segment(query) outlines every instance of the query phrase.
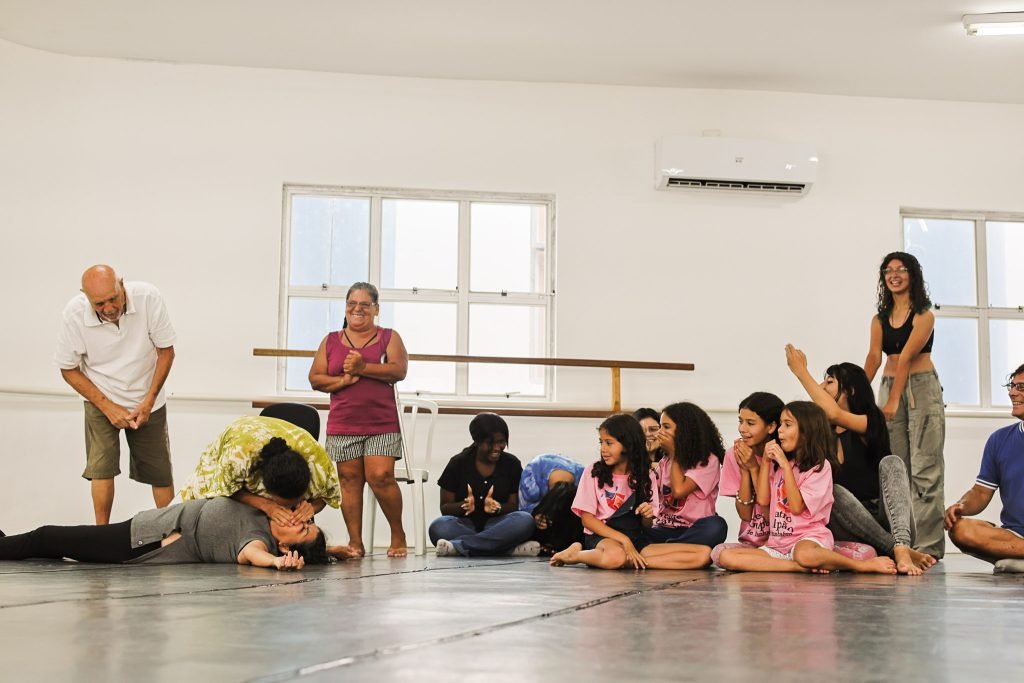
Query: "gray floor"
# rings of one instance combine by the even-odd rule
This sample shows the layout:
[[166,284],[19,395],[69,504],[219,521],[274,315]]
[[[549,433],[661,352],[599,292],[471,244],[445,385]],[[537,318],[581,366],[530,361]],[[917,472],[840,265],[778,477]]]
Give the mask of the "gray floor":
[[517,558],[474,560],[429,556],[393,561],[381,556],[293,573],[224,565],[129,567],[52,562],[0,562],[0,675],[6,680],[284,681],[414,681],[653,681],[706,680],[711,681],[1020,680],[1024,655],[1024,576],[993,576],[989,564],[955,555],[922,577],[763,575],[716,572],[605,572],[577,567],[550,568],[543,561]]

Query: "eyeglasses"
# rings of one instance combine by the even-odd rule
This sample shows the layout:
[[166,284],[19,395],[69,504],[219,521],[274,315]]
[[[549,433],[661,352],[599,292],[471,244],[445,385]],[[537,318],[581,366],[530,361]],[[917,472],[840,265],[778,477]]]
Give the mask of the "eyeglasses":
[[908,268],[902,266],[897,268],[884,268],[881,272],[886,276],[894,274],[905,274],[908,272]]
[[1002,386],[1007,389],[1008,392],[1014,390],[1024,393],[1024,382],[1020,382],[1014,383],[1015,382],[1010,382]]
[[372,302],[362,302],[346,301],[346,307],[349,309],[356,309],[365,311],[371,309],[375,304]]

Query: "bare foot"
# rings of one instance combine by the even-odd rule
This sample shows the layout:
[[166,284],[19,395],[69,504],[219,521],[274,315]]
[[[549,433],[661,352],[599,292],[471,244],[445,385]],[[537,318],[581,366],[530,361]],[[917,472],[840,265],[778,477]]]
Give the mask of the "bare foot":
[[365,556],[365,549],[362,543],[354,543],[350,542],[350,543],[347,547],[351,549],[355,554],[351,557],[356,558],[361,558]]
[[910,548],[910,555],[913,563],[919,568],[924,571],[934,566],[937,562],[936,558],[928,554],[920,552]]
[[913,551],[908,547],[903,545],[896,545],[893,551],[897,572],[900,574],[915,576],[921,575],[926,567],[922,568],[915,563],[912,556]]
[[897,570],[896,563],[890,558],[886,556],[878,557],[861,561],[855,571],[861,573],[897,574]]
[[406,557],[408,553],[407,546],[407,541],[404,533],[399,534],[392,534],[390,546],[387,552],[387,557],[392,558],[399,558]]
[[578,556],[582,549],[582,544],[577,541],[562,551],[554,554],[549,562],[551,566],[562,566],[568,564],[573,564],[578,563]]
[[328,546],[325,551],[330,555],[340,560],[349,559],[358,559],[362,557],[362,553],[349,546]]

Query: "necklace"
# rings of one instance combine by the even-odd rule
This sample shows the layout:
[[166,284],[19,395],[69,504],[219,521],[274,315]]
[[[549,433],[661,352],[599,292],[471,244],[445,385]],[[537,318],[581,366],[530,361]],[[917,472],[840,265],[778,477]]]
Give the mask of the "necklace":
[[356,349],[362,349],[372,342],[377,338],[378,334],[378,330],[375,328],[373,335],[366,340],[361,346],[357,346],[348,335],[347,330],[343,330],[343,338],[347,343],[349,347]]

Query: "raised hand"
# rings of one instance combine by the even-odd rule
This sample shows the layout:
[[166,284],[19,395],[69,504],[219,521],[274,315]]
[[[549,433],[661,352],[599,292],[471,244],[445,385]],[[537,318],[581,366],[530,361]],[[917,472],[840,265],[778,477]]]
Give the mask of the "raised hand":
[[789,462],[787,457],[781,446],[777,442],[771,441],[766,445],[764,453],[767,458],[773,460],[781,466],[787,466]]
[[492,485],[487,492],[484,499],[484,512],[488,514],[496,514],[500,512],[502,507],[493,497],[494,486]]
[[800,370],[807,370],[807,359],[805,353],[791,344],[786,344],[785,349],[787,364],[791,371],[795,373]]
[[757,464],[756,458],[751,447],[744,442],[741,438],[734,441],[734,454],[738,465],[743,469],[748,470],[752,470]]
[[465,516],[469,516],[475,512],[475,496],[470,485],[467,483],[467,489],[468,495],[463,501],[461,506]]
[[343,362],[343,370],[345,374],[355,375],[359,375],[365,367],[365,361],[362,356],[358,351],[350,350]]

